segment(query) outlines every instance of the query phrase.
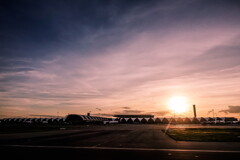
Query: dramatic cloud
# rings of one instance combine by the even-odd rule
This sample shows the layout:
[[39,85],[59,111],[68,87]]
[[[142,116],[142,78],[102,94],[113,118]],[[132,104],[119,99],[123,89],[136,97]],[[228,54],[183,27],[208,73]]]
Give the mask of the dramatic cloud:
[[219,111],[219,112],[223,112],[227,114],[230,113],[240,113],[240,106],[228,106],[229,109]]
[[120,114],[142,114],[149,113],[161,116],[170,115],[166,102],[172,95],[182,95],[188,97],[189,101],[200,106],[199,115],[208,112],[209,106],[213,106],[222,111],[224,106],[239,104],[240,58],[239,52],[240,40],[240,5],[238,1],[230,0],[214,0],[210,1],[202,0],[176,1],[178,0],[160,1],[155,0],[147,1],[138,0],[128,1],[110,1],[106,2],[98,1],[53,1],[34,2],[24,1],[4,2],[0,10],[0,37],[1,41],[0,48],[0,108],[2,115],[17,115],[22,116],[31,114],[54,115],[58,112],[62,115],[70,113],[85,114],[90,111],[105,112],[106,115]]

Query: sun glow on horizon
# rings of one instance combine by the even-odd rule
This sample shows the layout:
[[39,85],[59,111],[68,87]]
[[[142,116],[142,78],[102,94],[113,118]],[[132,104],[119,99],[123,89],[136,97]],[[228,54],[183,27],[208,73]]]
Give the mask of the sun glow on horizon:
[[178,113],[182,113],[187,111],[188,107],[188,101],[186,97],[176,96],[173,97],[168,100],[168,106],[173,112]]

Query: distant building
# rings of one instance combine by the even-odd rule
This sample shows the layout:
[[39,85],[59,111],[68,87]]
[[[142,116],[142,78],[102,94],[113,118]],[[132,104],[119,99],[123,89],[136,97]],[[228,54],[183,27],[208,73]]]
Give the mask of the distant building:
[[168,123],[175,124],[204,124],[216,125],[214,124],[221,125],[240,125],[240,121],[237,118],[233,117],[211,117],[187,118],[169,118],[165,117],[161,118],[156,117],[155,119],[153,115],[115,115],[116,118],[112,118],[100,117],[90,116],[90,114],[86,115],[70,114],[66,116],[61,118],[6,118],[0,119],[0,124],[108,124],[116,123],[131,124],[170,124]]
[[111,120],[109,118],[101,117],[90,116],[89,112],[86,117],[86,115],[70,114],[65,117],[65,121],[68,123],[73,124],[77,124],[92,123],[97,123],[95,124],[102,123],[103,121],[107,121]]

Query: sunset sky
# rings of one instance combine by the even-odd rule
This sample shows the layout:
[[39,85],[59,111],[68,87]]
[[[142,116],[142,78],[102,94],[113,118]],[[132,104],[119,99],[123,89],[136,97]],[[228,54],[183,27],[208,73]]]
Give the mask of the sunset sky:
[[236,0],[70,0],[66,1],[62,0],[2,0],[0,4],[0,118],[7,117],[26,117],[43,115],[64,116],[69,113],[84,114],[91,111],[91,114],[105,116],[117,114],[153,114],[160,117],[164,116],[169,117],[173,114],[169,109],[168,102],[171,97],[178,96],[185,97],[189,106],[189,111],[175,115],[185,117],[193,117],[191,104],[196,104],[198,116],[213,116],[207,113],[213,109],[218,116],[234,116],[240,118],[240,1]]

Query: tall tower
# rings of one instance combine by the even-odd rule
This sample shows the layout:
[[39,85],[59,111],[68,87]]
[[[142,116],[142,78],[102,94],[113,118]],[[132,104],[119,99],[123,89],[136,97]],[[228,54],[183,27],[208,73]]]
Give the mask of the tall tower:
[[196,118],[197,117],[196,112],[196,106],[194,104],[193,106],[194,118]]

